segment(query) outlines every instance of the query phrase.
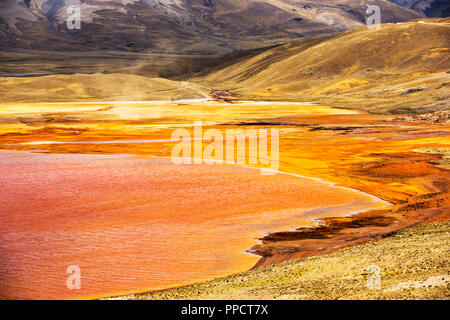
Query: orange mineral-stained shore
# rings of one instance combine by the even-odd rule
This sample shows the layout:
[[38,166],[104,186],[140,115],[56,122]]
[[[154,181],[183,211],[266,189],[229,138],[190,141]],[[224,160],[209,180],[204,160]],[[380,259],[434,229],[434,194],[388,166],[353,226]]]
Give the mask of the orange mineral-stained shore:
[[[255,264],[259,257],[245,252],[266,232],[288,230],[301,225],[312,225],[311,219],[329,214],[345,214],[386,205],[373,197],[353,190],[334,187],[319,181],[283,174],[269,176],[259,174],[261,170],[231,165],[174,165],[167,159],[112,155],[72,155],[17,153],[0,153],[0,299],[20,299],[87,298],[108,296],[176,286],[247,270]],[[78,266],[81,270],[81,290],[67,289],[66,280],[70,275],[65,272],[69,266]]]

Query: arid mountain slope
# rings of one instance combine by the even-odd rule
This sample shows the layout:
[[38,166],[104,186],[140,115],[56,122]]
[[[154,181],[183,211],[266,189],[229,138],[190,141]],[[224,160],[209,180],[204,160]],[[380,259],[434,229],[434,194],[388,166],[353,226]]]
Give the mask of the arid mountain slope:
[[151,78],[128,74],[77,74],[73,75],[52,75],[39,77],[15,78],[0,78],[0,102],[38,102],[93,101],[126,101],[149,100],[160,100],[204,98],[204,95],[198,90],[184,82],[173,81],[160,78]]
[[[47,50],[75,50],[109,49],[133,51],[145,51],[169,53],[183,53],[220,54],[239,49],[246,49],[266,46],[277,43],[285,43],[312,35],[329,34],[359,28],[364,25],[366,17],[366,2],[362,0],[309,0],[301,1],[279,0],[132,0],[111,0],[107,1],[85,0],[4,0],[0,5],[0,49],[21,48]],[[382,9],[382,22],[405,21],[420,18],[423,14],[383,0],[374,0],[373,4],[379,5]],[[81,10],[81,30],[69,30],[66,23],[70,14],[66,11],[70,5],[79,5]]]
[[450,3],[446,0],[388,0],[403,7],[411,9],[416,11],[424,13],[428,17],[448,17],[450,13]]
[[[97,72],[93,75],[49,75],[41,77],[11,78],[2,78],[0,82],[0,95],[3,101],[45,101],[94,100],[107,101],[116,100],[151,100],[201,98],[211,89],[227,89],[240,98],[258,100],[311,101],[338,107],[362,109],[375,113],[421,113],[449,109],[450,87],[450,63],[449,59],[450,37],[450,19],[429,19],[397,24],[385,24],[378,31],[365,28],[336,35],[309,38],[290,44],[242,51],[215,58],[123,53],[85,54],[75,58],[75,53],[47,54],[51,62],[39,61],[27,55],[20,55],[14,58],[7,54],[0,61],[4,61],[2,72],[19,73],[36,72],[38,64],[47,64],[47,69],[39,69],[39,73],[56,73]],[[27,61],[19,68],[11,68],[20,60]],[[156,77],[168,77],[175,81],[163,80]],[[61,62],[70,61],[69,65],[61,66]],[[189,83],[202,90],[193,90]]]
[[450,68],[450,19],[428,19],[420,21],[383,25],[381,29],[373,30],[365,28],[337,35],[330,38],[311,40],[296,44],[285,45],[270,49],[260,54],[237,62],[224,68],[220,66],[207,75],[199,76],[200,81],[206,86],[213,86],[231,89],[235,94],[255,99],[286,99],[319,101],[345,107],[364,108],[374,112],[401,112],[406,110],[427,111],[448,108],[450,78],[448,72]]

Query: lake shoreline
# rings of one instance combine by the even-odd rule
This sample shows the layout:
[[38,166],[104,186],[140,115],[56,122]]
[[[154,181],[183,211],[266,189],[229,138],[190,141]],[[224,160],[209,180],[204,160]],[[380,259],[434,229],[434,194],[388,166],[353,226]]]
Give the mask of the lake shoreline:
[[[318,217],[329,210],[322,207],[325,203],[346,215],[352,210],[365,211],[387,203],[356,190],[339,187],[321,180],[292,174],[260,175],[260,168],[227,164],[207,164],[200,166],[175,166],[169,158],[103,154],[48,154],[19,151],[14,152],[2,151],[0,155],[2,166],[1,184],[5,186],[1,202],[5,216],[0,221],[1,236],[5,238],[4,253],[11,261],[15,257],[29,265],[55,265],[43,275],[65,277],[57,272],[73,261],[78,261],[87,277],[99,278],[106,272],[118,272],[102,264],[104,255],[116,263],[124,263],[135,272],[135,278],[149,281],[148,287],[154,282],[152,275],[160,274],[161,279],[154,283],[154,289],[173,288],[173,284],[189,284],[250,269],[261,257],[248,249],[260,238],[274,230],[290,230],[300,221],[308,225],[310,218],[302,218],[302,211],[319,210]],[[108,283],[105,278],[105,294],[95,294],[97,285],[100,290],[102,283],[85,282],[86,290],[94,294],[71,297],[79,299],[107,298],[112,286],[127,288],[127,284]],[[59,280],[50,282],[40,297],[65,297],[64,288],[58,288]],[[181,197],[175,187],[180,184],[188,186],[199,185],[199,194]],[[218,187],[210,187],[213,198],[201,196],[213,177],[222,177],[228,183],[213,183]],[[198,211],[197,215],[211,217],[198,219],[189,208],[178,208],[175,203],[182,203],[184,198]],[[6,262],[1,269],[11,276],[4,279],[9,282],[16,278],[13,264]],[[157,198],[167,189],[176,202],[166,200],[160,209]],[[322,200],[299,200],[306,193],[328,195]],[[218,211],[209,205],[220,193],[221,203],[226,209]],[[190,275],[180,266],[195,262],[197,271]],[[184,271],[183,276],[171,277],[171,273],[158,271],[166,268]],[[260,195],[260,190],[277,198],[277,202],[271,204]],[[174,264],[159,264],[159,257],[174,257]],[[50,257],[64,255],[71,247],[75,248],[72,256],[55,260]],[[36,247],[32,256],[39,257],[39,263],[30,257],[29,248]],[[225,194],[232,185],[235,195],[231,198]],[[124,251],[130,257],[125,261],[118,259]],[[148,259],[151,270],[142,265],[142,259]],[[133,274],[131,270],[120,274],[120,278]],[[164,232],[166,225],[179,231]],[[96,268],[87,264],[86,258],[95,262]],[[11,283],[3,294],[10,292],[15,286]],[[116,295],[137,292],[119,290]],[[174,171],[183,176],[181,180],[172,175]],[[176,180],[173,184],[165,185],[170,177]],[[17,238],[16,234],[27,234],[27,238]],[[24,291],[26,282],[20,281],[20,287]],[[139,282],[133,281],[130,286],[139,286]],[[136,255],[136,264],[129,260]],[[205,176],[206,180],[199,180],[198,175]],[[180,192],[184,194],[186,190],[182,186]],[[132,241],[130,245],[117,245]],[[21,203],[16,199],[28,199]],[[178,224],[187,226],[177,229]],[[14,212],[22,212],[18,217]],[[180,240],[185,244],[180,248]],[[147,289],[138,292],[146,293]]]
[[[317,181],[325,182],[346,189],[354,190],[392,204],[390,208],[367,209],[362,212],[348,211],[344,214],[329,214],[325,211],[312,210],[311,214],[326,214],[307,225],[295,225],[296,229],[267,233],[254,245],[245,247],[260,258],[249,270],[294,259],[325,254],[387,237],[397,230],[417,224],[449,220],[449,199],[448,194],[450,179],[446,165],[437,165],[443,155],[413,152],[419,147],[428,146],[439,149],[450,135],[450,127],[444,124],[410,123],[398,121],[392,123],[391,116],[372,115],[353,110],[333,109],[301,103],[297,104],[257,103],[245,114],[238,113],[247,105],[193,102],[188,119],[185,114],[182,122],[170,122],[182,126],[189,125],[191,119],[204,118],[208,120],[208,127],[218,126],[222,129],[229,127],[242,128],[243,124],[257,128],[274,125],[283,130],[280,148],[282,161],[279,171]],[[8,121],[7,132],[0,141],[2,149],[62,154],[103,154],[114,155],[129,153],[138,156],[153,155],[157,157],[169,156],[163,150],[170,150],[173,142],[166,139],[170,135],[168,119],[175,119],[186,107],[173,102],[153,115],[151,111],[158,105],[132,102],[122,105],[118,104],[105,108],[95,106],[88,108],[71,107],[65,103],[59,108],[57,103],[37,109],[29,104],[10,109],[6,108],[0,116]],[[162,124],[160,131],[140,131],[136,129],[148,122],[150,127],[158,124],[159,119],[167,119]],[[100,143],[105,138],[105,132],[113,137],[112,143]],[[23,117],[27,115],[25,124],[13,115],[17,112]],[[154,143],[131,143],[137,138]],[[17,125],[22,131],[16,135],[14,121],[19,121]],[[36,141],[58,142],[47,145]],[[168,114],[173,118],[163,118]]]

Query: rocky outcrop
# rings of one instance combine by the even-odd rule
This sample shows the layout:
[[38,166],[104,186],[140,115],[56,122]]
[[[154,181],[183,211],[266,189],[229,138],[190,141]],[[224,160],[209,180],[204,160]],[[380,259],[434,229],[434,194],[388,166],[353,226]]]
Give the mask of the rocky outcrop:
[[449,124],[450,122],[450,110],[446,110],[442,111],[439,111],[431,113],[422,114],[416,115],[412,115],[401,117],[397,117],[392,120],[396,121],[415,122],[423,122],[436,123]]

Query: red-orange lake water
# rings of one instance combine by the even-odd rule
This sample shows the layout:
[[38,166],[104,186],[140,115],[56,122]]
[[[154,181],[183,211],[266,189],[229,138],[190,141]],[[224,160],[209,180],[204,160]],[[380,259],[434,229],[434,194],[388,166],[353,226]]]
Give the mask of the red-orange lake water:
[[[15,153],[0,153],[0,299],[17,299],[92,298],[169,287],[208,279],[246,270],[253,266],[259,258],[246,252],[264,232],[285,230],[306,224],[315,216],[304,211],[327,207],[346,212],[375,207],[374,199],[354,191],[336,188],[320,182],[291,175],[279,174],[273,176],[261,175],[258,169],[227,165],[176,166],[166,159],[119,156],[70,155]],[[81,290],[71,290],[66,287],[67,267],[73,265],[81,267]]]

